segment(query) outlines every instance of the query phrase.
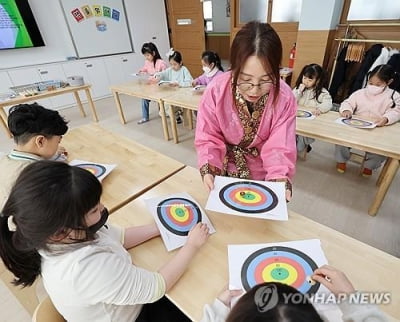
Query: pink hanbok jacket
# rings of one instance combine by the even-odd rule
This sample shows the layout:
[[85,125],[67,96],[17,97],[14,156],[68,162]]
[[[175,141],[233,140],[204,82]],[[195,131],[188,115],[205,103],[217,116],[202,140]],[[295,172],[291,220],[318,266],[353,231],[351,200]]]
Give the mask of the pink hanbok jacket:
[[[268,180],[286,178],[291,181],[295,173],[296,153],[295,132],[297,103],[291,89],[284,81],[280,80],[280,93],[274,104],[274,95],[272,89],[268,98],[255,139],[247,148],[255,147],[259,153],[257,157],[247,154],[245,156],[252,180]],[[235,145],[239,144],[244,134],[244,130],[239,117],[237,109],[233,100],[231,88],[231,71],[218,76],[214,80],[207,88],[200,102],[196,128],[195,145],[197,152],[199,169],[206,164],[222,169],[225,168],[223,164],[227,150],[226,144]],[[227,171],[235,172],[236,168],[234,162],[229,162]]]

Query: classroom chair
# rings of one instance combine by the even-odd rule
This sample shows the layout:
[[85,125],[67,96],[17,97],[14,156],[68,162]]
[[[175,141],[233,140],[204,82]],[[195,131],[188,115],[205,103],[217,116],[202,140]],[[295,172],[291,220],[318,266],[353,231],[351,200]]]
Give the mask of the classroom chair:
[[32,322],[66,322],[66,321],[61,314],[57,311],[52,302],[50,298],[51,297],[46,297],[43,301],[39,303],[35,310],[32,318]]

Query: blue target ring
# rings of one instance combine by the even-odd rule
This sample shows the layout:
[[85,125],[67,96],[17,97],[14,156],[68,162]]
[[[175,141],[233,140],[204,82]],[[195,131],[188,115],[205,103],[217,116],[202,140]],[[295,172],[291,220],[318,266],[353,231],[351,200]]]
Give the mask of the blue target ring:
[[234,210],[245,213],[261,213],[269,211],[275,208],[278,203],[278,198],[273,190],[267,187],[258,183],[249,181],[241,181],[237,182],[231,183],[221,189],[219,193],[219,197],[222,203],[228,207]]
[[311,112],[303,110],[297,110],[296,117],[301,118],[309,118],[313,116],[313,114]]
[[197,223],[201,222],[202,218],[201,211],[197,204],[192,201],[185,198],[170,198],[164,200],[157,205],[157,215],[159,219],[165,228],[171,232],[177,235],[182,236],[187,236],[189,232]]
[[[320,284],[312,280],[311,277],[318,266],[309,256],[298,250],[292,248],[279,246],[261,248],[249,256],[245,261],[241,270],[241,277],[243,286],[247,291],[256,285],[265,281],[280,282],[287,284],[294,287],[304,294],[308,294],[313,295],[319,290]],[[280,279],[278,274],[283,277]]]

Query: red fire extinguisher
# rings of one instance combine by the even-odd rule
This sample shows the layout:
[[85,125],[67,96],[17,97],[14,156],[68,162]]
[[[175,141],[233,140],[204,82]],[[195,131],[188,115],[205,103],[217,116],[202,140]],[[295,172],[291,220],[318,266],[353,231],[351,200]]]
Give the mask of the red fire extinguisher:
[[289,66],[289,68],[293,68],[295,60],[296,52],[296,43],[294,43],[290,51],[289,60],[288,68]]

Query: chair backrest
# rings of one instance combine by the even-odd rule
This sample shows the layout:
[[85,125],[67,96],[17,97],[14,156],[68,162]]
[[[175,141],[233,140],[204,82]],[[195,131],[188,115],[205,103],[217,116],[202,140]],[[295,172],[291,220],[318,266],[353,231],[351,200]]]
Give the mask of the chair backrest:
[[66,322],[66,321],[61,314],[57,311],[49,297],[47,297],[37,306],[32,318],[32,322]]

